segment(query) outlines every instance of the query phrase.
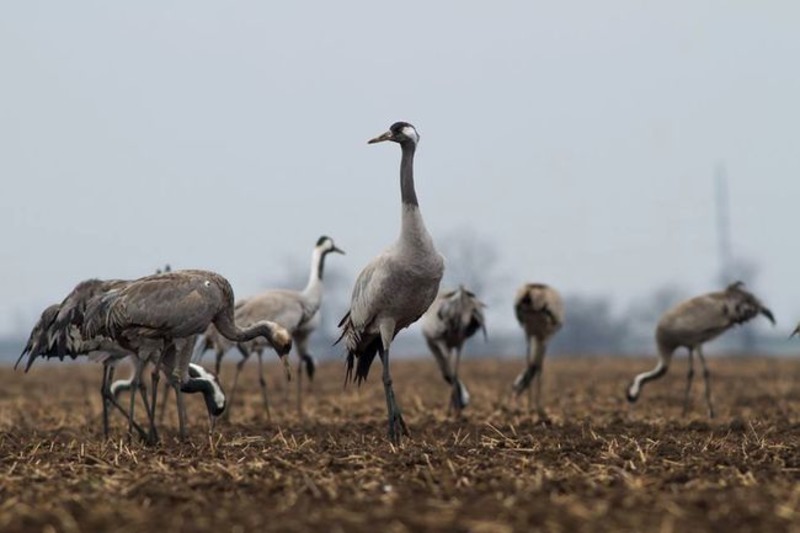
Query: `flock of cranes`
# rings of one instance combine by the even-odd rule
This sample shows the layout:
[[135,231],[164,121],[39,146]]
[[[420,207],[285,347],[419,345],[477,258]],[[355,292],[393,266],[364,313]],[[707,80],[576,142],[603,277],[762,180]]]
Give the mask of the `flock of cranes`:
[[[288,355],[294,345],[298,351],[297,384],[297,409],[302,410],[302,374],[313,380],[316,360],[308,350],[308,337],[320,323],[325,259],[330,253],[344,253],[325,235],[314,245],[308,283],[303,291],[271,290],[236,301],[228,280],[216,273],[203,270],[165,271],[134,280],[87,280],[77,285],[60,303],[47,307],[33,329],[17,364],[27,357],[26,373],[37,358],[89,357],[103,364],[102,395],[104,435],[109,435],[109,409],[114,408],[128,419],[129,435],[135,431],[148,443],[159,441],[155,412],[160,375],[175,392],[181,440],[186,437],[186,415],[183,393],[200,393],[206,403],[210,430],[235,397],[241,369],[251,354],[257,355],[264,408],[269,418],[268,393],[262,367],[264,350],[273,349],[283,362],[287,379],[292,378]],[[400,148],[401,229],[397,240],[365,266],[355,281],[349,309],[339,324],[346,353],[345,383],[365,381],[376,356],[380,357],[387,412],[387,434],[393,444],[409,433],[393,385],[390,362],[392,340],[401,330],[422,319],[422,332],[449,388],[448,412],[458,417],[471,398],[458,373],[463,344],[479,331],[487,335],[482,302],[464,286],[440,292],[445,263],[424,224],[414,184],[414,158],[420,137],[414,125],[399,121],[368,143],[395,142]],[[686,411],[693,374],[693,357],[696,353],[702,365],[708,414],[714,416],[709,375],[701,346],[729,329],[761,314],[774,323],[772,312],[738,282],[721,291],[695,297],[665,312],[655,329],[659,360],[655,369],[637,375],[626,391],[628,401],[636,402],[645,384],[666,374],[675,349],[685,346],[690,354],[684,407]],[[513,306],[527,343],[526,365],[510,388],[518,396],[528,391],[528,410],[535,404],[539,416],[544,416],[541,398],[543,366],[548,343],[565,323],[563,299],[555,289],[542,283],[527,283],[518,289]],[[218,381],[223,356],[234,347],[241,353],[229,398]],[[133,361],[133,373],[128,379],[114,381],[115,366],[124,358]],[[134,410],[136,394],[140,396],[147,415],[147,430],[136,422]],[[215,374],[197,364],[206,350],[216,353]],[[131,390],[128,408],[119,403],[120,391]],[[143,382],[145,368],[152,367],[149,391]]]

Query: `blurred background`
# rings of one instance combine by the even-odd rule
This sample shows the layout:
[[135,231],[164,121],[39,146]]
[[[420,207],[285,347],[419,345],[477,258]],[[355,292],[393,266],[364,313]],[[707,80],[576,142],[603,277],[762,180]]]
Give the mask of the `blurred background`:
[[[793,238],[800,184],[800,68],[800,4],[678,1],[657,5],[632,1],[584,2],[283,2],[158,1],[128,2],[8,2],[0,5],[0,228],[0,359],[14,360],[40,312],[85,278],[137,278],[164,266],[211,269],[228,277],[239,297],[273,287],[303,288],[308,275],[311,250],[320,234],[330,235],[348,255],[328,258],[322,329],[314,339],[317,356],[340,357],[343,348],[330,346],[360,267],[395,239],[399,226],[398,148],[365,143],[397,120],[411,121],[422,135],[416,162],[417,189],[426,223],[447,260],[446,286],[465,283],[488,303],[489,342],[470,342],[470,354],[522,355],[525,346],[511,309],[514,290],[525,281],[547,282],[566,295],[567,326],[554,342],[553,352],[571,354],[653,354],[652,333],[659,315],[677,301],[742,279],[776,313],[776,329],[759,320],[714,343],[708,352],[794,354],[800,347],[785,340],[800,317],[795,278],[799,258]],[[400,334],[394,354],[425,354],[419,333]]]

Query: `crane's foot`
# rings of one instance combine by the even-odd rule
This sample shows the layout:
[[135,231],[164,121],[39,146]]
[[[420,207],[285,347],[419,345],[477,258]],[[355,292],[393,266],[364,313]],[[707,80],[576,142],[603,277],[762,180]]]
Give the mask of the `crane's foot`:
[[525,371],[518,375],[512,386],[512,390],[517,396],[521,395],[524,391],[529,390],[530,385],[538,370],[537,365],[531,365],[525,369]]
[[401,441],[401,436],[409,436],[408,430],[401,413],[398,412],[394,415],[390,415],[389,420],[389,424],[388,439],[395,445],[399,445]]
[[545,426],[552,426],[552,421],[545,410],[543,408],[539,408],[535,411],[537,412],[538,422]]
[[394,401],[392,403],[389,410],[388,425],[388,439],[395,445],[399,445],[402,436],[408,436],[410,435],[399,408]]

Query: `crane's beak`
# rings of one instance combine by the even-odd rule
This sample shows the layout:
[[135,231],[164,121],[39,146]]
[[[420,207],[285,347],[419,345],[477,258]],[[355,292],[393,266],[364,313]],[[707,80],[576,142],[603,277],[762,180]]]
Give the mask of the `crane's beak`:
[[331,249],[331,252],[338,253],[343,255],[347,255],[344,253],[346,252],[341,249],[335,246]]
[[776,322],[773,313],[768,308],[762,307],[760,311],[774,326]]
[[795,329],[790,335],[789,337],[790,339],[796,335],[800,334],[800,324],[798,324],[798,325]]
[[393,140],[393,135],[391,131],[388,131],[378,136],[373,138],[368,141],[368,144],[372,144],[386,141]]

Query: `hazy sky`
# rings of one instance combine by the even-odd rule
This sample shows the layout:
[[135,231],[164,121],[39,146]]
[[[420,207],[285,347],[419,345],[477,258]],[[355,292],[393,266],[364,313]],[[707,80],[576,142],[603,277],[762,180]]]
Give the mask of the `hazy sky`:
[[29,326],[43,306],[61,299],[79,280],[89,277],[139,277],[168,261],[178,268],[209,268],[228,276],[240,296],[254,291],[284,270],[288,256],[304,260],[320,233],[331,235],[349,253],[341,262],[353,274],[396,237],[399,224],[398,147],[365,143],[398,119],[415,123],[421,135],[415,175],[424,217],[434,238],[464,226],[495,242],[512,291],[517,282],[540,279],[571,293],[612,294],[621,306],[663,284],[676,282],[694,293],[713,289],[717,267],[713,171],[723,161],[729,176],[734,250],[763,266],[756,286],[787,332],[800,315],[795,228],[800,191],[800,4],[793,2],[491,2],[280,2],[158,1],[127,2],[5,2],[0,5],[0,227],[0,334]]

